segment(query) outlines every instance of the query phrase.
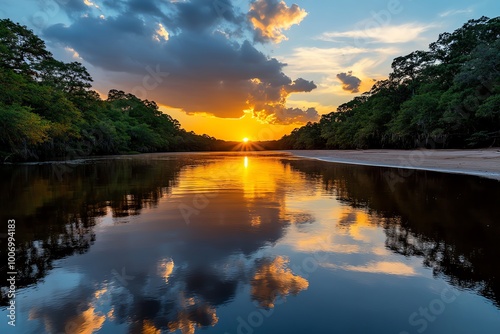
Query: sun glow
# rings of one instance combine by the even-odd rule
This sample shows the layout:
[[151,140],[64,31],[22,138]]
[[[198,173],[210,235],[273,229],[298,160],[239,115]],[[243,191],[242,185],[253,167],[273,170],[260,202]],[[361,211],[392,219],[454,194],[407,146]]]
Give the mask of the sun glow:
[[251,140],[249,137],[244,137],[240,142],[236,143],[236,144],[232,150],[237,151],[259,151],[264,150],[259,144],[259,143],[260,142]]

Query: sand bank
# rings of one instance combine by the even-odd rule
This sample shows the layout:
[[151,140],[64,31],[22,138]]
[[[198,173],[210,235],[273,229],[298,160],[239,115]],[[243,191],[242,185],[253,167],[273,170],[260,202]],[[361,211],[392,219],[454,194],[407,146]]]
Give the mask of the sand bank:
[[474,175],[500,180],[500,148],[493,149],[467,150],[298,150],[286,151],[297,157],[309,158],[326,161],[349,164],[390,167],[423,170]]

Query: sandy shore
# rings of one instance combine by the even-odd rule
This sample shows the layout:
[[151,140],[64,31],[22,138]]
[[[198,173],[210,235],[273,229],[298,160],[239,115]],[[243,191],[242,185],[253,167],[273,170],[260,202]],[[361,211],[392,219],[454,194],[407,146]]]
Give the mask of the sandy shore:
[[474,175],[486,177],[500,180],[500,148],[493,149],[469,150],[358,150],[298,150],[286,151],[295,156],[333,162],[350,164],[402,168]]

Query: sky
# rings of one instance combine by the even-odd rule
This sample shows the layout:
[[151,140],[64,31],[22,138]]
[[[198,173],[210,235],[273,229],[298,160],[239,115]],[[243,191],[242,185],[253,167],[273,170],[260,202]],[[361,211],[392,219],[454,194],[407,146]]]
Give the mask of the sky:
[[86,66],[94,79],[94,87],[104,99],[110,89],[119,89],[145,99],[156,101],[162,110],[178,120],[186,130],[226,140],[241,140],[246,137],[253,141],[277,139],[310,121],[318,121],[321,115],[335,111],[338,106],[369,90],[375,81],[387,78],[394,58],[418,50],[424,50],[443,32],[452,32],[470,19],[500,16],[500,3],[496,0],[471,1],[361,0],[354,2],[297,0],[1,0],[0,18],[9,18],[30,28],[45,41],[48,48],[58,60],[80,62]]

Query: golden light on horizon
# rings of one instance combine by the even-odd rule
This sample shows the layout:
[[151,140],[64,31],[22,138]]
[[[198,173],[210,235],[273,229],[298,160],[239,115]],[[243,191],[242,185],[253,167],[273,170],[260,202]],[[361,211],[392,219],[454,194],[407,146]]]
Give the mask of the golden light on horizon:
[[249,141],[249,138],[245,137],[244,139],[243,137],[243,142],[246,143],[250,142]]

